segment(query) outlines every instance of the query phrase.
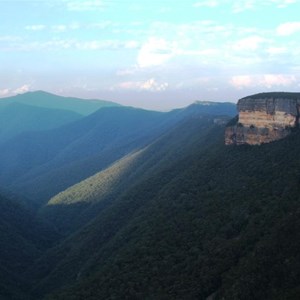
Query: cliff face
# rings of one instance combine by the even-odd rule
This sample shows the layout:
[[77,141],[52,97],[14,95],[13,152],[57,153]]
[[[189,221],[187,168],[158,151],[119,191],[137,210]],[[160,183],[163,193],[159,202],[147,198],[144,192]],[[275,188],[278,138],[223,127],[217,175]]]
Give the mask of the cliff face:
[[299,124],[300,108],[300,93],[264,93],[247,97],[239,100],[237,105],[238,111],[238,118],[234,124],[229,124],[226,129],[225,134],[225,144],[228,145],[234,144],[239,145],[244,144],[255,145],[259,145],[263,143],[267,143],[284,138],[291,132],[291,129],[297,127]]

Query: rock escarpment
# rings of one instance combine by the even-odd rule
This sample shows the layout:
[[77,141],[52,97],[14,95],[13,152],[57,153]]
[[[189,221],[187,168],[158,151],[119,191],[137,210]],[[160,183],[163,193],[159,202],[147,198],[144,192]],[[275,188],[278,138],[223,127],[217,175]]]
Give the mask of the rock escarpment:
[[240,99],[237,105],[239,115],[227,125],[225,133],[225,144],[230,145],[234,144],[239,145],[243,144],[256,145],[267,143],[281,139],[289,135],[292,129],[299,126],[300,106],[300,93],[287,93],[280,92],[276,93],[262,93]]

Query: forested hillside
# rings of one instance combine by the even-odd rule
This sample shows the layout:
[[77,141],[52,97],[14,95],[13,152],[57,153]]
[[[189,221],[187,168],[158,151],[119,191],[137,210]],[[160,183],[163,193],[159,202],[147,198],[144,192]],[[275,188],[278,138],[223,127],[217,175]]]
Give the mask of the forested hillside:
[[108,206],[133,185],[134,186],[144,178],[157,177],[157,171],[177,163],[177,161],[188,155],[187,148],[192,146],[202,148],[210,146],[209,138],[215,128],[212,117],[205,117],[199,116],[191,120],[186,120],[179,123],[176,127],[169,130],[148,146],[126,156],[105,170],[83,181],[52,198],[40,211],[41,217],[52,220],[56,226],[62,233],[72,231],[79,228],[93,218],[103,209]]
[[0,0],[0,300],[300,300],[300,37],[300,0],[174,0]]
[[54,241],[60,236],[53,230],[49,224],[45,223],[40,219],[37,219],[33,212],[15,200],[10,200],[0,194],[0,232],[1,236],[0,243],[0,299],[29,299],[28,288],[26,278],[22,275],[44,251],[53,245]]
[[[157,156],[163,157],[161,164],[154,165],[153,169],[146,167],[142,176],[122,189],[121,193],[100,210],[98,216],[88,225],[57,247],[49,251],[33,268],[30,273],[35,275],[35,294],[40,295],[71,284],[71,288],[57,292],[46,299],[204,299],[215,292],[216,299],[295,299],[299,296],[299,235],[296,231],[299,211],[299,190],[300,158],[297,150],[300,145],[299,132],[283,141],[257,147],[225,147],[223,141],[223,128],[208,122],[204,128],[200,120],[195,118],[167,135],[143,152],[145,160],[155,157],[155,149],[164,149]],[[62,194],[51,204],[59,207],[65,201]],[[72,190],[65,192],[72,211]],[[99,202],[104,195],[99,187]],[[73,192],[78,193],[78,185]],[[90,193],[87,185],[86,195]],[[84,183],[93,183],[91,179]]]
[[0,222],[2,246],[0,250],[1,299],[67,299],[238,299],[297,300],[300,294],[300,237],[297,229],[299,225],[300,132],[296,127],[286,139],[259,146],[224,146],[225,125],[236,112],[229,104],[210,107],[205,101],[183,109],[162,113],[124,107],[104,108],[84,118],[51,130],[20,134],[1,145],[0,175],[6,195],[19,192],[13,201],[1,196]]

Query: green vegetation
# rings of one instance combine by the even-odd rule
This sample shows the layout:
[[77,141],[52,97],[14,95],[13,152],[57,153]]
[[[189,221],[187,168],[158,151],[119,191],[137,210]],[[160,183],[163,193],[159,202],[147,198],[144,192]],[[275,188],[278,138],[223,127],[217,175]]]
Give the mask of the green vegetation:
[[300,98],[300,93],[286,92],[267,92],[263,93],[260,93],[249,96],[242,98],[243,99],[251,98],[252,99],[257,99],[274,98],[290,99],[299,100]]
[[23,277],[23,274],[44,251],[51,246],[58,236],[47,224],[36,218],[32,212],[17,201],[10,200],[0,195],[0,279],[0,299],[29,299],[28,286],[27,287],[26,277]]
[[[299,235],[296,231],[299,213],[300,136],[298,132],[284,140],[257,147],[224,147],[223,142],[223,128],[202,123],[193,119],[161,138],[160,142],[144,151],[145,167],[139,180],[129,183],[124,191],[101,210],[93,221],[61,244],[47,253],[30,271],[36,279],[34,286],[36,295],[46,294],[67,286],[72,286],[56,293],[46,299],[204,299],[215,292],[218,299],[299,299]],[[152,153],[157,160],[163,153],[154,153],[164,145],[170,145],[162,150],[167,152],[152,170],[148,169],[147,158]],[[41,265],[44,272],[40,274]]]
[[143,149],[129,155],[118,161],[110,167],[103,171],[83,181],[52,198],[45,207],[40,210],[40,216],[53,222],[62,233],[72,231],[79,228],[98,215],[101,210],[108,206],[127,190],[131,185],[135,185],[145,177],[156,176],[157,169],[159,169],[166,165],[170,165],[175,164],[180,156],[186,155],[185,148],[181,145],[190,145],[195,143],[194,138],[198,134],[199,143],[209,144],[207,140],[210,133],[210,128],[215,128],[212,117],[206,117],[196,121],[191,121],[182,126],[177,126],[158,139],[153,143]]
[[50,195],[56,185],[62,190],[35,214],[16,201],[0,197],[0,232],[1,236],[0,255],[0,298],[9,299],[55,300],[104,299],[208,299],[279,300],[284,299],[295,300],[300,298],[300,200],[300,132],[297,128],[286,139],[259,146],[224,146],[224,127],[214,122],[215,116],[207,115],[201,108],[202,103],[168,113],[158,113],[128,108],[104,108],[85,118],[54,130],[21,135],[0,149],[1,181],[8,182],[16,177],[13,187],[23,188],[31,182],[31,193]]

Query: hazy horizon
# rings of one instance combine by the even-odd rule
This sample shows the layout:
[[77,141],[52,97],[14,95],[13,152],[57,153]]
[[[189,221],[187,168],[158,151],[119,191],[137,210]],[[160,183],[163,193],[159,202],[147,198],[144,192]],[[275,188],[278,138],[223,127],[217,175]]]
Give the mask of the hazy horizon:
[[189,0],[175,4],[171,0],[155,1],[146,1],[142,4],[138,1],[104,0],[82,1],[73,0],[37,1],[1,1],[0,54],[1,67],[0,98],[30,91],[42,90],[59,95],[89,99],[101,99],[149,109],[165,110],[188,105],[198,100],[225,102],[235,102],[242,97],[259,92],[278,91],[299,92],[300,50],[299,40],[300,26],[297,13],[300,7],[300,0],[248,0],[243,2],[234,0]]

